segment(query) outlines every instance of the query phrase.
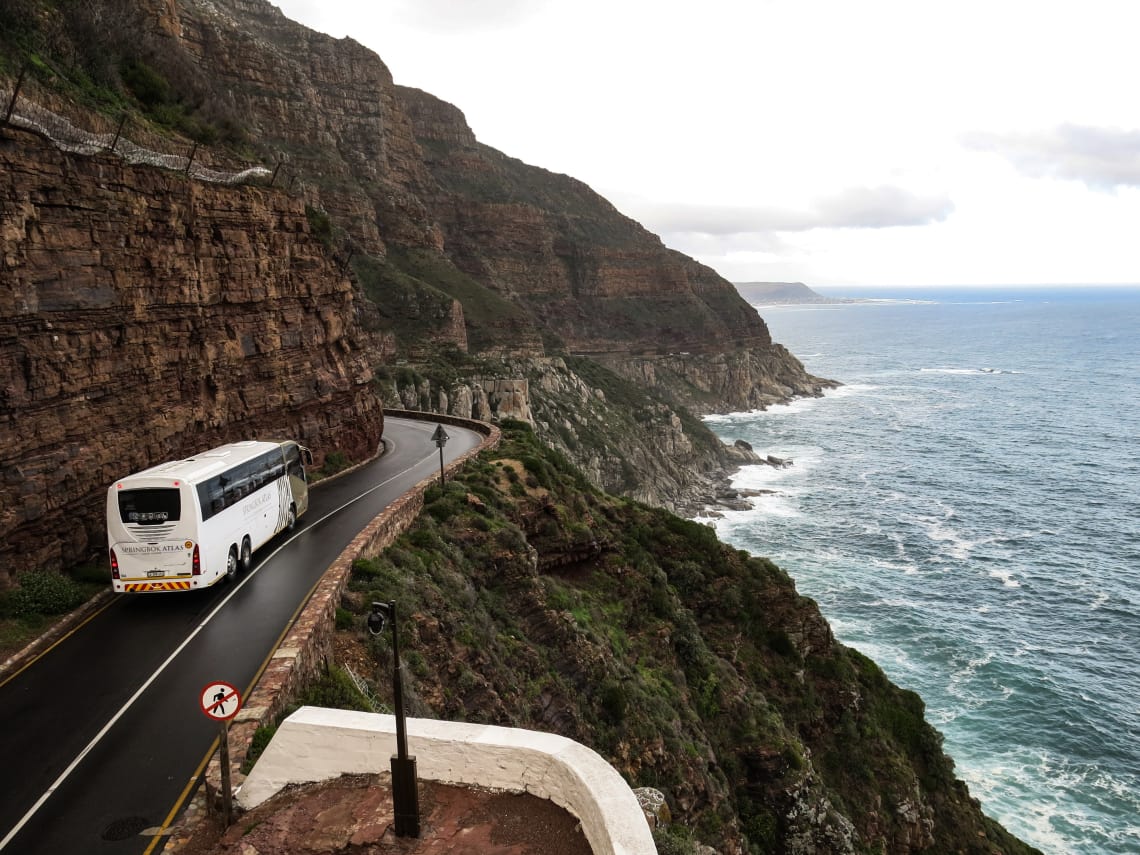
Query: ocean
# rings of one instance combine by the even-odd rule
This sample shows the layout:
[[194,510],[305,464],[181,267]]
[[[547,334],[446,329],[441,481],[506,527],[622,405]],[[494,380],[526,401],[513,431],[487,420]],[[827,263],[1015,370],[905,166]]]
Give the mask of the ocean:
[[960,776],[988,814],[1045,853],[1140,853],[1140,288],[1071,288],[1063,289],[817,290],[827,296],[877,296],[867,302],[758,308],[773,334],[815,374],[845,384],[824,396],[762,411],[710,417],[706,422],[723,440],[747,440],[759,454],[792,459],[791,467],[748,466],[735,477],[736,487],[760,491],[751,510],[729,512],[714,522],[723,541],[776,561],[795,578],[799,592],[815,599],[841,641],[872,657],[895,683],[920,693]]

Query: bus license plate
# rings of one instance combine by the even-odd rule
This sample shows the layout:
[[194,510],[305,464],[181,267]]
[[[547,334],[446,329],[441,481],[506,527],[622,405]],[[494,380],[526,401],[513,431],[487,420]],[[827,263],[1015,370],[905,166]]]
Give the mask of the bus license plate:
[[147,577],[160,577],[164,575],[164,570],[151,570],[147,572]]

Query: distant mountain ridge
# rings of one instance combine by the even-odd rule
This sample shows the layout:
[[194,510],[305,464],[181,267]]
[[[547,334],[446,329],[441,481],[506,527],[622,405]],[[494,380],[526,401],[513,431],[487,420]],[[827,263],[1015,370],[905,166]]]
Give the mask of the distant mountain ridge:
[[851,302],[847,300],[826,297],[816,292],[802,282],[733,282],[734,287],[746,301],[753,305],[806,304],[822,304]]

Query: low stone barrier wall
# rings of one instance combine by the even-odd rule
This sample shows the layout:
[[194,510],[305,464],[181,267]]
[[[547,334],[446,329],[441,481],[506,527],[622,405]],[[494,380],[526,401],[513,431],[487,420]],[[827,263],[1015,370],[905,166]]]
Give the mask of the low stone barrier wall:
[[[375,557],[411,526],[422,510],[426,489],[439,481],[435,474],[420,482],[402,497],[393,502],[363,530],[359,533],[327,570],[264,670],[257,678],[255,687],[229,728],[229,752],[233,787],[239,786],[244,777],[240,772],[257,728],[274,723],[297,696],[301,687],[312,680],[332,655],[332,641],[336,609],[356,559]],[[487,437],[479,446],[446,465],[445,475],[454,472],[484,449],[497,447],[502,431],[490,424],[427,412],[385,410],[386,415],[451,424],[482,433]],[[220,790],[221,772],[220,759],[216,754],[207,766],[205,781],[207,806],[213,806]]]
[[[656,855],[656,846],[638,798],[616,770],[592,749],[562,736],[524,729],[410,718],[406,720],[409,755],[416,756],[417,779],[531,794],[551,801],[575,815],[595,855]],[[251,810],[288,785],[329,780],[344,774],[372,774],[389,768],[390,759],[396,751],[396,724],[394,715],[302,707],[283,722],[238,794],[238,805]]]

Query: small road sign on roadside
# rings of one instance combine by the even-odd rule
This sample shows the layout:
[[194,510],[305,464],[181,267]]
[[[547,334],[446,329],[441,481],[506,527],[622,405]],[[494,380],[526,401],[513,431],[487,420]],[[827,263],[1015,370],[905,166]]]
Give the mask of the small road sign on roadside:
[[200,706],[205,715],[215,721],[225,721],[234,717],[240,709],[242,701],[238,690],[230,684],[222,681],[215,681],[208,684],[202,691],[200,699]]

